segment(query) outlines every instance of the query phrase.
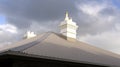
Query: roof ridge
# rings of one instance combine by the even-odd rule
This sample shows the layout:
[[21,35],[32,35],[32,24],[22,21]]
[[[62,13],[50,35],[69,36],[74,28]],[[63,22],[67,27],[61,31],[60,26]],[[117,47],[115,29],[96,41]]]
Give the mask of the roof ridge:
[[24,51],[24,50],[29,48],[45,40],[51,33],[52,32],[48,32],[46,33],[41,37],[37,40],[26,44],[21,46],[16,47],[9,50],[16,51]]
[[66,39],[66,36],[59,33],[53,32],[51,32],[63,39]]

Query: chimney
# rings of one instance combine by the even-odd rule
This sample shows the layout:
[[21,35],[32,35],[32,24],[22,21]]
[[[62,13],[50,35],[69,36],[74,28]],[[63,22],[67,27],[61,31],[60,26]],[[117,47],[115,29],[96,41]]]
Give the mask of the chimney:
[[76,41],[77,36],[77,32],[78,26],[75,22],[73,22],[72,18],[69,18],[69,15],[67,11],[66,14],[65,18],[63,22],[61,22],[59,26],[60,26],[60,33],[65,36],[67,37],[65,38],[69,41]]
[[22,38],[27,39],[37,36],[36,35],[34,32],[28,31],[27,32],[24,36],[24,37]]

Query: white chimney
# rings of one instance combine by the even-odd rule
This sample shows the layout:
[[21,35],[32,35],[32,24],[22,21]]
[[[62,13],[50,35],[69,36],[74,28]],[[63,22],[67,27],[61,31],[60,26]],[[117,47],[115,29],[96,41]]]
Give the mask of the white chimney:
[[72,18],[69,18],[68,12],[66,12],[66,16],[63,22],[61,22],[60,26],[59,24],[60,28],[60,33],[65,36],[66,36],[66,39],[69,40],[76,40],[77,36],[76,38],[77,34],[78,25],[74,22],[73,23]]
[[34,32],[28,31],[27,32],[24,36],[24,39],[28,39],[36,36],[36,34]]

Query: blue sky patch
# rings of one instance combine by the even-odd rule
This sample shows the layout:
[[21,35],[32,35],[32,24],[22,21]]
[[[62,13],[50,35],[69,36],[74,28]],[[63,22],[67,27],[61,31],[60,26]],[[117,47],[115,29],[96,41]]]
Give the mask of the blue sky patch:
[[1,15],[0,16],[0,24],[4,24],[6,21],[5,16]]
[[116,7],[120,8],[120,0],[112,0],[112,2]]

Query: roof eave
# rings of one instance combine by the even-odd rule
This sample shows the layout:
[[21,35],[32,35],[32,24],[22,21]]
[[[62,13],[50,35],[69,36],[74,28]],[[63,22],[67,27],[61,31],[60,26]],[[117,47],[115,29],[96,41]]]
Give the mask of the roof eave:
[[30,57],[35,58],[39,59],[37,58],[42,59],[47,59],[57,61],[61,61],[73,63],[79,63],[77,64],[81,63],[93,65],[97,65],[102,66],[100,65],[104,66],[108,66],[110,65],[103,64],[95,63],[84,61],[79,61],[68,59],[58,58],[54,57],[44,56],[40,55],[42,56],[38,55],[28,54],[23,52],[17,51],[13,51],[10,50],[0,53],[0,56],[5,55],[10,55],[19,56]]

